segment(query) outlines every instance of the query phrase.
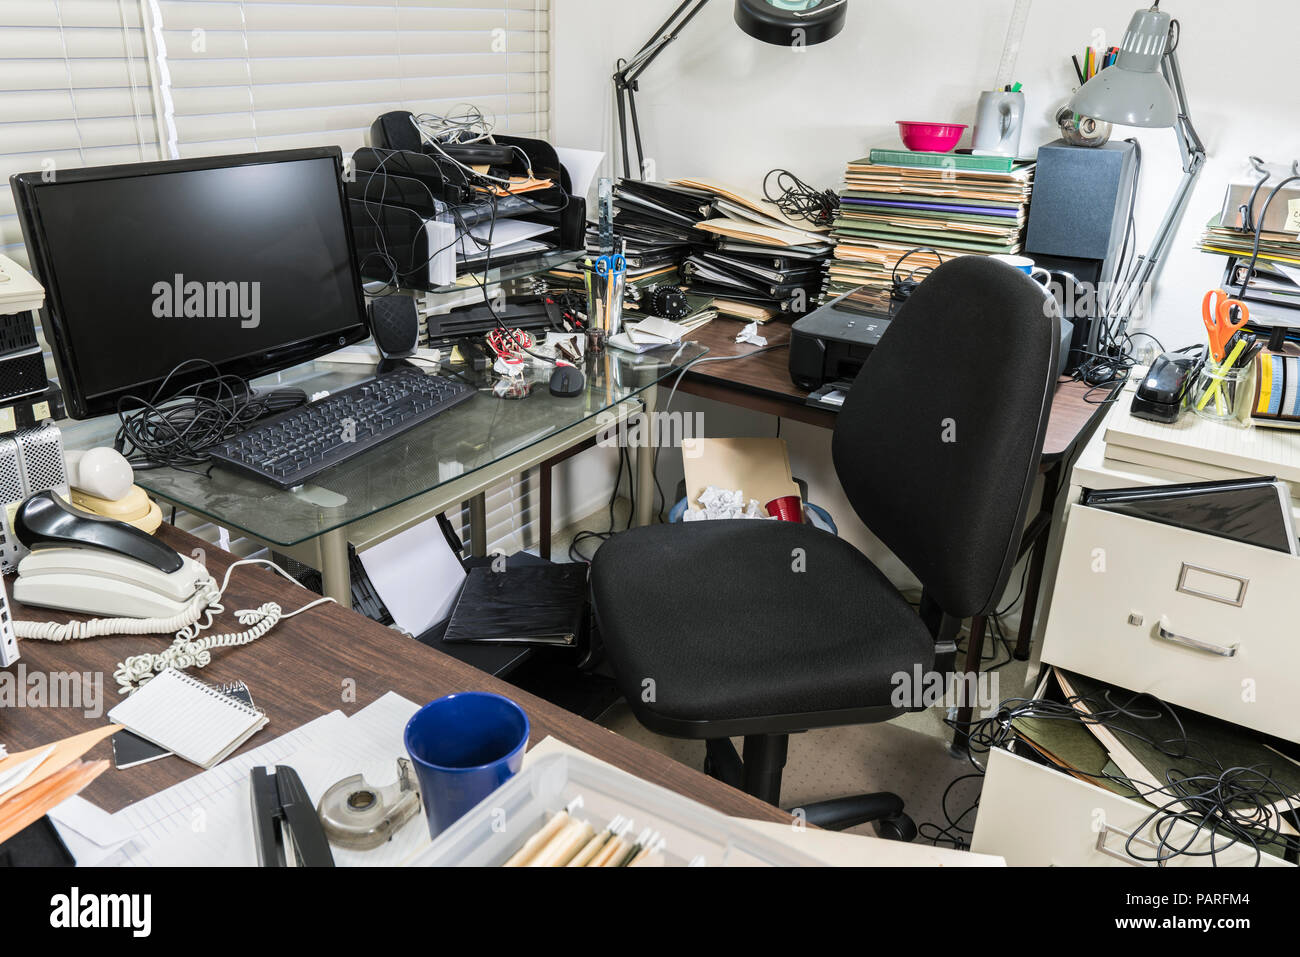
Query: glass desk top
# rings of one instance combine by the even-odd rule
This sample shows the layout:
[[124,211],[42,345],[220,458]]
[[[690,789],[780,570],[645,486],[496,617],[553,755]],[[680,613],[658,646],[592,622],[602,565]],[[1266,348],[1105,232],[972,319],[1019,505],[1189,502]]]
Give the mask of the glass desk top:
[[[354,522],[469,475],[611,410],[666,378],[679,374],[686,364],[708,352],[703,346],[689,342],[636,355],[611,348],[587,358],[582,368],[587,381],[585,394],[568,398],[553,397],[548,388],[553,365],[530,359],[523,377],[525,395],[519,398],[502,398],[494,394],[495,374],[470,372],[465,365],[444,362],[440,369],[427,362],[415,363],[420,369],[465,378],[479,390],[475,397],[344,464],[322,473],[313,483],[288,492],[219,468],[198,467],[194,472],[168,468],[136,471],[136,482],[147,491],[218,524],[277,545],[292,546]],[[254,382],[256,387],[295,386],[311,394],[350,386],[374,376],[373,366],[318,360]],[[69,449],[111,445],[119,422],[115,416],[63,425],[64,443]]]

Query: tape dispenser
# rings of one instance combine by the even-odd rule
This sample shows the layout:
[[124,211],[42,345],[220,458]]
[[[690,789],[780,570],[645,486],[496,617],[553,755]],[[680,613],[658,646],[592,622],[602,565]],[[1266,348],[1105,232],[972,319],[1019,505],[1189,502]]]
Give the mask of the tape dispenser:
[[401,826],[417,814],[421,806],[419,791],[411,762],[404,757],[397,760],[397,781],[381,789],[370,785],[362,774],[353,775],[331,786],[321,798],[317,811],[327,837],[331,843],[348,849],[367,850],[381,846],[393,836]]

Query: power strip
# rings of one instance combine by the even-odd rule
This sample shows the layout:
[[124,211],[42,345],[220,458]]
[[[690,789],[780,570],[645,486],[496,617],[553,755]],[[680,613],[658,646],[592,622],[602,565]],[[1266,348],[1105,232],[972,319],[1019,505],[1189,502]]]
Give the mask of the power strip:
[[0,667],[6,667],[15,663],[20,657],[9,604],[7,590],[1,577],[0,579]]

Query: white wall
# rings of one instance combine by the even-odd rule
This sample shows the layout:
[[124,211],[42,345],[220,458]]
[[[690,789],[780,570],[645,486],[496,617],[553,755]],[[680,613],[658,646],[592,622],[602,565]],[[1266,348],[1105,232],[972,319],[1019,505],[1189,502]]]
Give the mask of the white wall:
[[[850,0],[849,23],[838,38],[800,53],[751,40],[732,23],[732,0],[713,0],[645,75],[639,102],[648,154],[656,160],[660,178],[694,174],[722,178],[757,191],[767,170],[784,165],[815,184],[840,188],[845,163],[896,139],[896,119],[972,122],[978,93],[994,84],[1014,0]],[[1223,261],[1192,248],[1200,230],[1221,205],[1225,183],[1242,170],[1248,153],[1279,164],[1300,157],[1300,98],[1296,94],[1294,40],[1300,30],[1300,3],[1294,0],[1166,0],[1164,7],[1182,22],[1183,32],[1179,50],[1194,121],[1210,156],[1158,287],[1149,329],[1174,349],[1200,337],[1200,299],[1221,278]],[[610,76],[615,58],[632,56],[677,4],[670,0],[554,0],[554,138],[561,145],[610,150],[615,140]],[[1015,77],[1024,84],[1029,115],[1021,152],[1057,138],[1052,116],[1077,84],[1069,59],[1099,32],[1116,45],[1140,0],[1034,0]],[[1139,246],[1144,248],[1168,203],[1181,171],[1174,136],[1169,130],[1116,130],[1117,139],[1136,133],[1143,144],[1144,172],[1138,210]]]
[[[750,40],[732,23],[732,0],[713,0],[645,75],[639,101],[644,137],[660,178],[694,174],[724,179],[757,191],[768,169],[784,165],[814,183],[839,189],[845,163],[896,139],[896,119],[972,122],[978,93],[994,84],[1014,0],[850,0],[849,25],[837,39],[799,53]],[[1183,23],[1180,52],[1192,113],[1210,156],[1156,294],[1150,329],[1174,349],[1200,338],[1200,297],[1221,279],[1222,261],[1192,248],[1201,228],[1221,204],[1225,184],[1253,153],[1279,164],[1300,156],[1300,101],[1295,94],[1294,38],[1300,30],[1300,3],[1295,0],[1167,0],[1165,7]],[[613,157],[615,137],[610,77],[616,57],[631,57],[675,6],[677,0],[553,0],[553,136],[559,145],[603,149]],[[1139,0],[1034,0],[1016,73],[1025,90],[1029,115],[1022,152],[1057,138],[1052,117],[1077,84],[1068,56],[1102,37],[1117,45]],[[844,500],[829,464],[829,432],[784,422],[794,471],[812,483],[811,500],[830,508],[846,538],[879,559],[883,558]],[[1144,147],[1144,172],[1138,210],[1139,245],[1144,247],[1167,205],[1181,171],[1173,132],[1117,130],[1117,138],[1137,134]],[[679,394],[672,408],[704,411],[709,435],[774,435],[773,419]],[[660,472],[670,498],[680,475],[679,456],[662,455]]]

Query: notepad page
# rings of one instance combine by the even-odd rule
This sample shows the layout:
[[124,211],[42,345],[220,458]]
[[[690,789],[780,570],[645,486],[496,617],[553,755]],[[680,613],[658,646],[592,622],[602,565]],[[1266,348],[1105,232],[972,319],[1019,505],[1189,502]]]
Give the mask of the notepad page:
[[261,712],[223,694],[199,680],[174,669],[169,669],[155,677],[109,713],[110,720],[202,767],[211,767],[264,724],[267,720]]

